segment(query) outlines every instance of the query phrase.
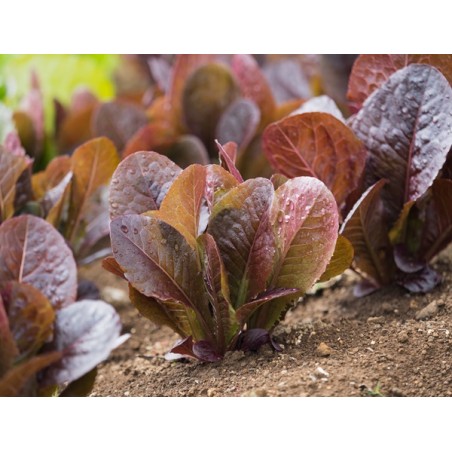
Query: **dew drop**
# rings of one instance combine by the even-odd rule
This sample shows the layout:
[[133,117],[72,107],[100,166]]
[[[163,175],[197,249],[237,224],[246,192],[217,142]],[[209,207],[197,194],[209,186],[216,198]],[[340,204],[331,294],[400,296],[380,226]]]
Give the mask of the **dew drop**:
[[279,223],[282,223],[284,216],[284,212],[281,210],[279,210],[277,215],[277,219]]
[[122,225],[120,228],[122,232],[127,233],[128,233],[128,227],[126,225]]
[[136,228],[134,228],[133,231],[134,234],[138,234],[138,229]]
[[175,243],[174,248],[176,252],[180,249],[179,248],[178,244],[176,244]]

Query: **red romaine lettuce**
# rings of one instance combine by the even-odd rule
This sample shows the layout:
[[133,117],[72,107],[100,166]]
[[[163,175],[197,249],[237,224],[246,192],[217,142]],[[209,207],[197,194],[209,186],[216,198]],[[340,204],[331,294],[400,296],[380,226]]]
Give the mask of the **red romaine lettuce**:
[[[218,165],[193,165],[180,172],[172,166],[165,157],[153,152],[130,156],[121,163],[113,177],[115,187],[110,196],[111,216],[111,238],[114,259],[105,260],[105,268],[129,280],[131,301],[142,314],[158,324],[170,327],[184,339],[173,348],[174,353],[192,356],[205,361],[217,361],[228,350],[240,347],[254,351],[261,343],[270,341],[270,332],[292,301],[303,295],[324,273],[335,249],[338,231],[338,214],[335,200],[323,183],[311,177],[300,177],[288,181],[275,190],[270,180],[259,178],[240,182]],[[336,267],[329,267],[331,277],[345,269],[335,260]],[[125,182],[130,170],[139,176],[131,186]]]
[[[77,278],[75,262],[71,251],[57,231],[45,220],[32,216],[24,215],[5,221],[0,228],[0,396],[59,394],[90,372],[102,361],[107,358],[112,349],[119,345],[127,336],[119,337],[121,328],[119,317],[111,306],[101,301],[86,300],[76,301]],[[85,395],[73,388],[71,395]]]

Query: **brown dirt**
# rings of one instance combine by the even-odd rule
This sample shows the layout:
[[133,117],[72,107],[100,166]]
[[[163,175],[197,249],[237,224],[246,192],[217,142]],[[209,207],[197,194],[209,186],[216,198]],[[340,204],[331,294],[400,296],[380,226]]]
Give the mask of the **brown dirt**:
[[[412,295],[397,287],[390,287],[358,300],[353,295],[353,275],[346,275],[335,288],[325,290],[321,296],[309,296],[291,312],[275,331],[276,341],[282,345],[284,351],[277,353],[265,347],[258,353],[230,352],[221,363],[209,364],[190,361],[184,362],[167,362],[163,357],[178,337],[166,328],[159,328],[140,316],[128,302],[124,282],[103,271],[97,266],[85,270],[82,275],[93,278],[101,285],[104,297],[114,304],[122,319],[125,332],[130,332],[132,336],[127,342],[113,353],[110,359],[101,365],[92,396],[366,396],[373,395],[396,396],[452,396],[452,246],[435,261],[434,267],[443,275],[444,282],[429,295]],[[420,320],[421,310],[429,305],[430,316]]]

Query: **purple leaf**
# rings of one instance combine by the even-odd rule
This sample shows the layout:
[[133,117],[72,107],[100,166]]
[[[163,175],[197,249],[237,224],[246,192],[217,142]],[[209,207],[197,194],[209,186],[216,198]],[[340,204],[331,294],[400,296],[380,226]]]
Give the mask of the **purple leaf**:
[[266,344],[270,344],[274,350],[278,351],[282,351],[281,347],[277,343],[273,341],[270,334],[267,330],[259,328],[254,328],[244,331],[240,336],[236,348],[243,351],[251,351],[255,352],[259,350],[262,346]]
[[430,266],[425,266],[423,269],[417,272],[402,275],[398,280],[399,284],[409,291],[413,293],[426,293],[430,291],[435,287],[441,282],[441,276],[434,270]]
[[232,141],[236,143],[240,149],[244,149],[248,146],[255,135],[260,121],[260,111],[253,101],[245,99],[238,99],[227,108],[222,115],[218,123],[216,131],[216,137],[220,143],[224,143]]
[[449,83],[439,71],[430,66],[414,64],[396,72],[376,91],[367,99],[353,121],[353,128],[358,137],[362,140],[369,152],[366,168],[366,187],[385,177],[389,182],[381,194],[388,210],[390,222],[395,221],[406,202],[417,200],[431,185],[443,166],[452,143],[452,90]]
[[24,215],[7,221],[0,226],[0,248],[2,252],[0,256],[0,281],[15,281],[27,283],[39,290],[49,299],[55,308],[66,306],[75,301],[77,288],[76,265],[71,251],[66,244],[62,236],[48,223],[40,218]]
[[119,317],[112,306],[100,301],[88,301],[84,300],[73,304],[59,311],[55,323],[55,335],[52,345],[53,349],[62,353],[62,358],[47,369],[44,376],[43,385],[62,384],[76,380],[94,368],[101,362],[107,358],[112,350],[122,344],[129,336],[120,336],[121,324]]
[[133,213],[138,214],[158,209],[174,180],[180,174],[181,169],[166,157],[157,153],[150,151],[143,151],[132,154],[120,163],[113,175],[110,191],[110,217],[113,219],[119,216]]

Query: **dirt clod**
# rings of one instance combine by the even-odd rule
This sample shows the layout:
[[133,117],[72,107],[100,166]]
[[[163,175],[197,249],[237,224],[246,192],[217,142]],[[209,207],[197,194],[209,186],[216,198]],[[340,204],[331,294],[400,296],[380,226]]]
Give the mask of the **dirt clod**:
[[424,320],[433,317],[437,314],[438,310],[438,305],[436,300],[434,300],[425,307],[416,313],[416,319],[419,320]]
[[403,331],[398,334],[397,339],[400,343],[407,343],[409,339],[408,335],[406,331]]
[[325,343],[323,342],[321,342],[318,346],[316,350],[318,356],[324,357],[328,357],[334,352],[332,348]]

